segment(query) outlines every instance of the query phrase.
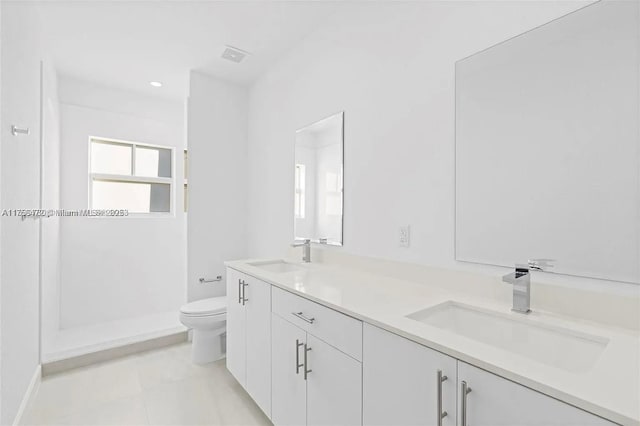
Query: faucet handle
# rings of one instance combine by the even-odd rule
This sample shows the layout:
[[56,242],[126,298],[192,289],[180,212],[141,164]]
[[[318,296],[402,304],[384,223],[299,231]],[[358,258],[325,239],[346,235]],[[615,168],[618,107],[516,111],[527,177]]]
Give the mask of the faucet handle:
[[543,271],[548,268],[553,268],[554,266],[553,262],[556,260],[552,259],[529,259],[528,261],[528,265],[531,270],[542,271]]

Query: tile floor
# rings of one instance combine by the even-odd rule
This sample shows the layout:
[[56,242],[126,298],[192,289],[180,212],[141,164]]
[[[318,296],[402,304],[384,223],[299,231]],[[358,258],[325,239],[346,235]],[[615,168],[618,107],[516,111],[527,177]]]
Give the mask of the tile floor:
[[272,425],[268,419],[226,369],[224,359],[204,366],[197,366],[190,362],[190,344],[185,343],[43,378],[37,395],[23,416],[22,425],[231,425]]

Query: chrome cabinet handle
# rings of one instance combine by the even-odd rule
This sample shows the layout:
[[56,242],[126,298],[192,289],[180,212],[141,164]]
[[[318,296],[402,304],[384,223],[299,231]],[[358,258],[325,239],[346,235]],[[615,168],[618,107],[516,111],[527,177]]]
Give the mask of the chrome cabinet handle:
[[467,395],[473,390],[468,386],[466,381],[462,381],[461,384],[461,422],[460,426],[467,426]]
[[292,315],[296,316],[297,318],[301,319],[306,322],[310,324],[313,324],[315,320],[315,318],[309,318],[305,316],[304,316],[302,312],[292,312]]
[[243,300],[242,293],[242,280],[240,279],[238,279],[238,304],[242,303],[242,298]]
[[437,426],[442,426],[442,419],[448,415],[447,411],[442,411],[442,382],[446,381],[448,378],[447,376],[442,374],[442,370],[437,370],[437,410]]
[[300,340],[296,339],[296,374],[299,374],[300,367],[303,367],[304,365],[305,364],[300,364],[299,359],[299,348],[305,344],[302,343],[298,341]]
[[246,291],[246,287],[250,285],[243,280],[241,284],[242,290],[242,305],[244,306],[247,301],[249,301],[250,300],[245,297]]
[[304,380],[307,380],[308,374],[308,373],[312,372],[312,370],[307,368],[308,364],[308,352],[312,350],[312,348],[308,347],[306,343],[304,345]]

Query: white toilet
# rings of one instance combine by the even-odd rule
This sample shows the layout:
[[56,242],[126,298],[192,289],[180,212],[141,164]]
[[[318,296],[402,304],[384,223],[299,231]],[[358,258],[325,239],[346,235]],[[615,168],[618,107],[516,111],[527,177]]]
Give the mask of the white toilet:
[[226,351],[226,339],[224,334],[226,330],[226,296],[198,300],[184,305],[180,308],[180,320],[182,324],[192,330],[192,359],[194,363],[201,364],[212,362],[222,358]]

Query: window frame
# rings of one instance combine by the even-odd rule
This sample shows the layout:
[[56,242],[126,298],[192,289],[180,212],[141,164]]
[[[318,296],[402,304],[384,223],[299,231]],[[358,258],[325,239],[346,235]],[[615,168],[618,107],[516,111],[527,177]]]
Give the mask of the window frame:
[[[129,216],[89,216],[93,218],[122,218],[127,217],[132,218],[171,217],[175,217],[176,213],[175,205],[176,201],[175,192],[175,175],[176,171],[175,156],[175,147],[102,137],[89,135],[88,140],[88,159],[87,163],[88,169],[88,209],[94,209],[93,204],[93,184],[95,180],[113,182],[132,183],[169,184],[169,212],[129,212]],[[132,150],[131,157],[131,175],[127,175],[103,173],[92,173],[92,143],[94,142],[123,146],[130,146]],[[171,177],[155,177],[135,176],[136,148],[137,146],[145,148],[164,149],[170,151],[171,161]]]

